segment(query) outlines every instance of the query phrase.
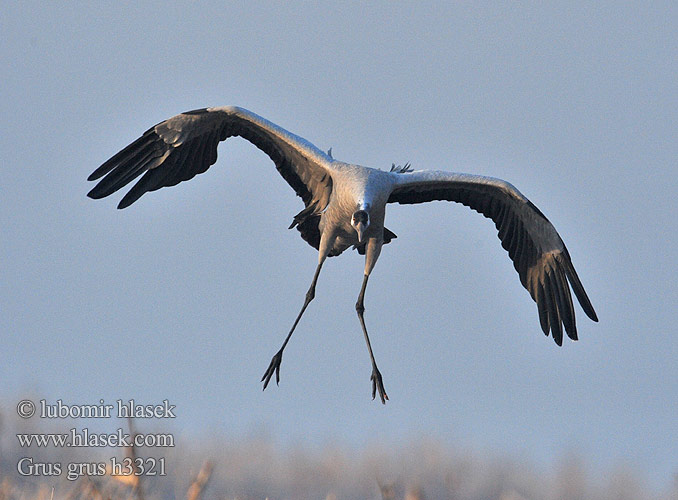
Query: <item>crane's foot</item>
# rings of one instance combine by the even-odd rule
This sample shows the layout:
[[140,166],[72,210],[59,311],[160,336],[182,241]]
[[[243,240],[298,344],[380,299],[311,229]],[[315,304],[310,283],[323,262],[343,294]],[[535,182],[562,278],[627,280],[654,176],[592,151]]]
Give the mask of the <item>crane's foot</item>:
[[265,390],[268,385],[273,374],[275,371],[276,379],[276,385],[279,385],[280,375],[279,375],[282,358],[283,349],[282,349],[274,355],[270,364],[268,368],[260,381],[264,382],[263,390]]
[[373,370],[371,377],[372,385],[372,399],[374,400],[376,395],[377,389],[382,403],[383,405],[389,399],[385,391],[381,374],[375,364]]

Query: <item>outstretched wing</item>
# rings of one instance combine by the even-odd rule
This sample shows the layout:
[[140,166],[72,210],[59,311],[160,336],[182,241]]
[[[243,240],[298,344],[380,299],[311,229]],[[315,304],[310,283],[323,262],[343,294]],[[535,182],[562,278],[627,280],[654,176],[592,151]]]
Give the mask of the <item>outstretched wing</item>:
[[571,286],[585,313],[594,321],[598,321],[596,314],[572,264],[568,251],[556,230],[541,211],[508,182],[490,177],[435,171],[416,171],[410,172],[394,173],[394,188],[387,202],[406,204],[420,203],[437,200],[445,200],[461,203],[494,220],[503,248],[507,250],[522,283],[537,304],[541,327],[547,336],[550,331],[557,345],[562,345],[563,327],[570,338],[576,341],[577,335],[574,308],[570,291]]
[[327,204],[331,193],[332,183],[329,166],[333,160],[326,154],[307,141],[247,110],[236,107],[218,107],[195,110],[177,115],[156,125],[148,130],[138,139],[103,164],[88,177],[90,181],[106,176],[88,193],[89,197],[97,199],[110,195],[143,174],[141,178],[121,200],[118,207],[122,209],[133,203],[146,192],[177,184],[205,171],[216,162],[218,142],[234,136],[241,136],[262,150],[272,159],[281,175],[303,200],[310,212],[321,211]]

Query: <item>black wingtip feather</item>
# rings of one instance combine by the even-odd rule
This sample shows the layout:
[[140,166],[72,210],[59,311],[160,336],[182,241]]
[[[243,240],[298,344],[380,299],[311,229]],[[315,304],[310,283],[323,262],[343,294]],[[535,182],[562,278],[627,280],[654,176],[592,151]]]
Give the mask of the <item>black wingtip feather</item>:
[[126,208],[140,198],[144,193],[157,189],[162,186],[163,180],[168,176],[172,169],[170,168],[159,170],[148,170],[125,195],[120,202],[118,206],[119,209]]
[[562,346],[563,336],[562,321],[559,300],[557,293],[557,284],[554,282],[555,278],[550,273],[546,273],[545,280],[546,293],[549,298],[550,305],[549,309],[550,313],[550,320],[551,332],[554,340],[558,346]]
[[[157,138],[152,128],[148,130],[140,137],[110,158],[94,171],[87,179],[89,181],[97,180],[110,172],[128,157],[138,154],[146,148],[153,145],[154,140]],[[152,138],[148,136],[152,134]]]
[[537,303],[540,323],[543,333],[548,337],[550,329],[548,310],[546,306],[544,289],[541,283],[536,283],[536,293],[534,297],[533,297]]
[[566,275],[579,302],[582,308],[586,314],[592,321],[597,322],[599,321],[597,315],[579,278],[568,254],[566,252],[564,262],[564,266]]
[[558,261],[556,261],[556,267],[553,272],[556,286],[556,292],[558,296],[558,301],[559,309],[565,332],[572,339],[577,339],[576,330],[575,313],[568,284],[563,271]]
[[125,195],[122,200],[121,200],[117,206],[117,209],[121,210],[128,207],[129,206],[135,202],[141,195],[138,196],[133,199],[132,198]]

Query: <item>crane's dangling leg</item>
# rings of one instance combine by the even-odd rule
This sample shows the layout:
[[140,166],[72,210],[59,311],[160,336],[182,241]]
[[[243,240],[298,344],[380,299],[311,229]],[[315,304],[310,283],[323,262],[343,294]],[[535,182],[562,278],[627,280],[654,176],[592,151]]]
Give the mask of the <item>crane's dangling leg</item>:
[[326,256],[321,253],[319,258],[319,262],[317,267],[310,287],[306,294],[304,303],[293,325],[279,351],[274,355],[268,368],[260,381],[264,382],[263,390],[265,390],[274,372],[276,376],[276,384],[279,384],[280,377],[279,375],[283,352],[295,329],[307,307],[315,296],[315,288],[322,266]]
[[355,306],[365,339],[372,364],[372,373],[371,377],[372,385],[372,399],[374,399],[377,391],[379,392],[380,398],[383,404],[389,399],[385,391],[381,374],[377,367],[365,323],[363,314],[365,309],[364,304],[364,298],[369,275],[380,253],[382,242],[375,239],[370,239],[366,246],[366,258],[365,271],[362,286]]

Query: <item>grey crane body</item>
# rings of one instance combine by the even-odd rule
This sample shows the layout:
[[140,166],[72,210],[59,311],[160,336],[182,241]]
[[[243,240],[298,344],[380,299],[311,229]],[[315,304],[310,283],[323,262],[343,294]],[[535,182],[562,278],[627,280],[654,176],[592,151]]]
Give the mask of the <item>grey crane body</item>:
[[[389,173],[380,170],[337,162],[332,163],[333,192],[326,208],[321,215],[319,223],[320,234],[325,236],[327,247],[323,248],[323,240],[321,236],[320,254],[338,255],[350,247],[360,245],[374,239],[381,245],[384,240],[384,230],[385,208],[393,181]],[[353,223],[353,215],[357,212],[365,212],[368,216],[363,235],[359,235]]]
[[317,280],[326,258],[338,255],[352,247],[365,256],[364,279],[355,305],[372,364],[372,397],[378,392],[383,404],[388,399],[372,350],[364,319],[364,298],[368,279],[384,245],[397,236],[384,226],[387,203],[411,204],[439,200],[462,203],[489,218],[495,223],[502,246],[507,250],[522,283],[536,303],[541,327],[546,335],[551,334],[558,345],[562,345],[563,331],[573,340],[577,339],[574,307],[570,292],[570,285],[587,316],[597,322],[597,316],[576,273],[565,245],[553,226],[537,207],[506,181],[489,177],[441,171],[413,171],[407,166],[384,171],[338,161],[303,139],[245,109],[231,106],[196,110],[177,115],[156,125],[93,172],[87,180],[101,179],[88,195],[93,198],[103,198],[142,176],[120,202],[119,208],[126,208],[146,192],[177,184],[205,171],[216,162],[218,143],[232,136],[241,136],[269,155],[281,175],[303,200],[305,208],[295,216],[290,227],[297,227],[303,239],[318,250],[318,264],[302,307],[280,349],[273,358],[262,379],[265,389],[274,373],[278,382],[283,352],[305,310],[314,297]]

